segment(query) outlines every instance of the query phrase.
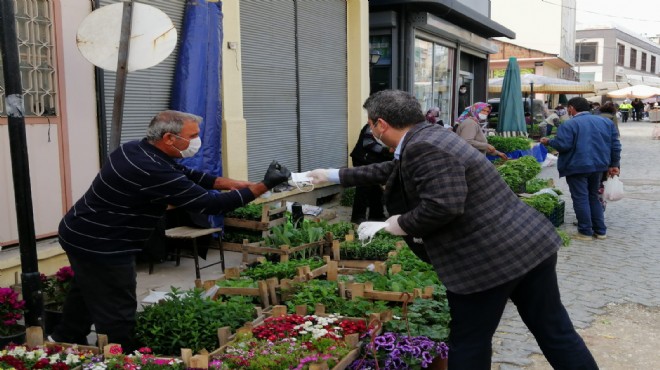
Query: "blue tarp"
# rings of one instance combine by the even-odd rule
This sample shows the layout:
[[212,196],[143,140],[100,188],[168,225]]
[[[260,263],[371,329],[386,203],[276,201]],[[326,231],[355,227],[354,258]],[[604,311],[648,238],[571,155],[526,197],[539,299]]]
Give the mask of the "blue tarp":
[[[524,156],[530,155],[536,158],[537,162],[543,163],[546,158],[548,153],[546,147],[541,144],[535,144],[531,149],[527,150],[517,150],[510,152],[505,153],[509,159],[517,159]],[[500,158],[496,156],[487,155],[487,158],[492,161]]]
[[[221,2],[208,2],[204,0],[187,0],[178,59],[174,79],[171,105],[172,109],[195,114],[204,118],[200,126],[200,135],[203,144],[200,150],[194,157],[182,159],[181,163],[191,168],[213,174],[222,177],[221,138],[222,110],[220,92],[222,59],[220,49],[223,38]],[[215,227],[221,223],[221,219],[214,217],[212,223]]]

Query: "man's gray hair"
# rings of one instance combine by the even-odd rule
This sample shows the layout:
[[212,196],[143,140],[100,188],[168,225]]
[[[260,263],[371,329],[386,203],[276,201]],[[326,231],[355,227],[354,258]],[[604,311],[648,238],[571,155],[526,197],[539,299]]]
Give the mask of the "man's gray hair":
[[399,90],[383,90],[375,93],[368,97],[363,106],[366,109],[369,120],[370,118],[375,124],[378,118],[382,118],[389,124],[394,127],[399,129],[411,126],[420,122],[425,121],[425,116],[422,111],[420,103],[410,93]]
[[148,141],[153,142],[162,139],[166,133],[179,134],[183,127],[185,121],[192,121],[198,124],[202,122],[202,117],[193,114],[172,110],[167,110],[159,113],[152,119],[148,127],[146,135]]

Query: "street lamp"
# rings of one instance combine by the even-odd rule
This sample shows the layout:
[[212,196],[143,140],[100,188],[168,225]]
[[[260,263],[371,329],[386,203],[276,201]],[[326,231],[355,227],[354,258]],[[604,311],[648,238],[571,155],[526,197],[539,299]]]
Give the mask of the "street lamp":
[[381,56],[381,55],[380,51],[376,50],[371,50],[370,54],[370,58],[369,63],[371,66],[375,65],[378,63]]

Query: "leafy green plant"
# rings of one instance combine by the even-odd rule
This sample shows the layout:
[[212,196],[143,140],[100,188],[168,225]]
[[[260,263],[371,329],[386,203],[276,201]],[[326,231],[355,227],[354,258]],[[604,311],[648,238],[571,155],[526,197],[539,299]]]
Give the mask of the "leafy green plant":
[[533,141],[529,139],[521,137],[512,137],[492,136],[488,136],[487,140],[489,144],[494,146],[497,150],[505,153],[510,152],[517,150],[529,150]]
[[551,183],[551,179],[534,178],[529,180],[526,183],[526,192],[529,193],[535,193],[545,188],[550,188],[552,187]]
[[389,270],[392,266],[392,265],[397,264],[401,265],[401,269],[404,271],[434,271],[433,266],[423,261],[417,257],[407,245],[398,250],[397,254],[388,258],[386,264]]
[[562,241],[562,245],[565,247],[567,247],[569,246],[571,242],[571,238],[569,234],[566,232],[557,228],[556,230],[560,237]]
[[555,208],[559,203],[559,199],[551,194],[539,194],[528,198],[523,198],[522,201],[529,205],[543,214],[547,216],[550,216]]
[[312,270],[324,265],[324,261],[319,258],[309,258],[311,259],[295,260],[290,260],[286,262],[272,263],[274,262],[267,261],[249,268],[241,272],[241,276],[249,277],[254,280],[265,280],[269,278],[276,277],[279,279],[291,279],[295,277],[297,273],[297,268],[303,266],[309,266]]
[[[411,336],[425,336],[435,341],[446,341],[449,335],[450,312],[448,303],[446,299],[438,300],[416,298],[411,305],[407,306],[408,311],[406,316],[409,324]],[[395,319],[384,323],[383,330],[398,333],[407,333],[407,328],[401,308],[399,306],[392,311]]]
[[223,238],[224,242],[238,243],[242,243],[246,239],[251,243],[263,241],[262,232],[260,231],[252,231],[238,228],[226,227],[224,231]]
[[316,302],[324,304],[326,308],[326,312],[333,313],[340,313],[342,305],[347,301],[338,295],[338,285],[336,281],[318,280],[311,280],[307,282],[293,284],[288,291],[282,292],[289,296],[286,304],[288,308],[289,312],[295,312],[295,307],[299,305],[306,305],[308,312],[314,312]]
[[516,160],[510,160],[497,167],[497,170],[500,175],[507,184],[513,191],[518,193],[525,190],[524,186],[528,180],[532,179],[541,172],[541,166],[533,156],[524,156]]
[[325,232],[329,232],[332,233],[334,239],[338,240],[340,239],[344,239],[347,234],[348,234],[355,229],[352,223],[346,221],[342,221],[332,224],[326,224],[328,223],[323,224],[324,220],[321,224]]
[[322,240],[324,236],[324,229],[318,223],[308,220],[304,220],[299,228],[295,228],[293,224],[289,221],[287,223],[271,228],[271,235],[267,236],[264,243],[269,246],[274,246],[278,247],[283,245],[287,245],[293,247],[316,242]]
[[387,259],[389,252],[396,249],[396,243],[402,240],[402,238],[397,236],[393,236],[380,230],[369,244],[363,245],[363,242],[358,240],[341,242],[340,247],[340,258],[347,260],[376,260],[383,261]]
[[251,278],[246,276],[236,278],[226,279],[216,281],[216,285],[220,287],[246,288],[256,288],[258,284],[255,280]]
[[[441,284],[437,275],[434,271],[405,271],[395,274],[384,275],[374,272],[368,271],[352,276],[353,281],[359,283],[372,282],[374,290],[381,291],[408,292],[412,293],[415,288],[423,288],[429,286],[433,286],[435,290],[441,289]],[[352,278],[341,276],[340,280],[349,280]]]
[[168,293],[166,299],[149,306],[145,306],[143,311],[138,313],[135,331],[137,340],[157,353],[168,355],[178,355],[181,348],[190,348],[195,352],[204,349],[211,351],[219,346],[217,335],[217,328],[228,326],[235,330],[256,317],[255,307],[250,303],[248,298],[237,296],[224,302],[216,301],[202,297],[200,291],[190,291],[182,292],[176,288],[172,287],[172,291]]
[[226,217],[243,219],[248,220],[261,220],[262,212],[262,204],[253,204],[251,203],[241,207],[227,213]]

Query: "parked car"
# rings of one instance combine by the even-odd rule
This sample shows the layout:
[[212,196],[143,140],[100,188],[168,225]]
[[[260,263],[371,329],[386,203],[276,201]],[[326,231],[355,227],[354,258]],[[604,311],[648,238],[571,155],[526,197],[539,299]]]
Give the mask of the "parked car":
[[[492,98],[487,101],[488,104],[491,105],[491,111],[488,117],[488,128],[496,128],[499,121],[500,98]],[[543,101],[539,99],[534,99],[533,104],[534,112],[533,116],[543,116],[544,112]],[[523,105],[524,112],[525,114],[530,112],[529,108],[530,100],[529,98],[521,98]]]

